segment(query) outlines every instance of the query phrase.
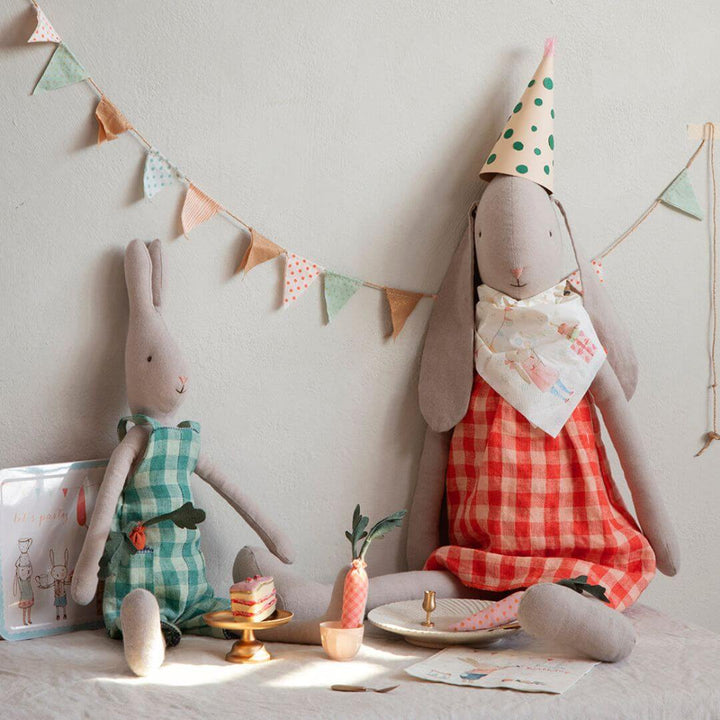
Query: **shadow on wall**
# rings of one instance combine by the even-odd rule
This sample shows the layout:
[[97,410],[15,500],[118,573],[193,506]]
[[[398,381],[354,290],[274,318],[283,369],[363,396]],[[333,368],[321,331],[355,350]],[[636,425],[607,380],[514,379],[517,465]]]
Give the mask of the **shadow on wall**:
[[[67,361],[58,366],[58,386],[77,386],[77,395],[72,404],[83,411],[68,418],[67,434],[56,448],[48,447],[46,452],[53,460],[107,457],[117,444],[115,429],[119,418],[127,413],[127,406],[124,377],[124,353],[129,309],[124,274],[124,248],[105,249],[97,258],[87,287],[88,327],[85,344],[76,348]],[[67,458],[68,448],[72,448],[73,458]]]

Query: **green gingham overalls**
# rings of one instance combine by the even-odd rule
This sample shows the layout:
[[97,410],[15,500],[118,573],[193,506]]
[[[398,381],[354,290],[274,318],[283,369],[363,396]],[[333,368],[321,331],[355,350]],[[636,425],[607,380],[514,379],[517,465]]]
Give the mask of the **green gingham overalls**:
[[100,572],[105,576],[103,600],[104,620],[109,636],[120,638],[119,617],[122,600],[132,589],[143,588],[153,593],[159,604],[163,632],[169,646],[179,642],[181,631],[210,634],[210,629],[203,621],[202,614],[229,607],[229,603],[215,598],[206,578],[205,563],[200,550],[200,530],[179,528],[171,520],[146,527],[146,548],[136,551],[127,535],[139,523],[175,510],[192,499],[190,479],[196,465],[200,448],[199,423],[183,421],[176,427],[163,427],[155,419],[140,414],[122,418],[117,427],[121,441],[126,434],[127,422],[151,426],[144,457],[126,483],[114,516]]

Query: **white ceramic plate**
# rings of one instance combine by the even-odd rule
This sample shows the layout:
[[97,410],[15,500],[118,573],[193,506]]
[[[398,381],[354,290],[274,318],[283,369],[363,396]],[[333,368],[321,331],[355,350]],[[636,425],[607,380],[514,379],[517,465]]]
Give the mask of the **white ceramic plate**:
[[451,645],[464,645],[479,646],[491,644],[520,628],[517,624],[507,627],[463,632],[453,631],[449,629],[453,624],[491,605],[491,601],[467,599],[436,599],[437,606],[431,617],[436,627],[432,628],[423,627],[421,623],[425,620],[426,614],[422,607],[422,601],[418,599],[393,603],[378,607],[369,612],[368,618],[373,624],[385,630],[402,635],[410,643],[424,647],[439,648]]

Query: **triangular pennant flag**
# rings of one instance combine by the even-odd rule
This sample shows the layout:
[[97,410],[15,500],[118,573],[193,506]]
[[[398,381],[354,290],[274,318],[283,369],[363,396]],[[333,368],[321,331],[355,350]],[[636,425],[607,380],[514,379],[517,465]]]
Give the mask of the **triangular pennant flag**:
[[362,280],[328,271],[324,273],[324,294],[328,319],[329,323],[334,317],[363,284]]
[[167,159],[152,147],[147,153],[143,177],[144,194],[146,198],[150,199],[166,187],[174,183],[176,176],[176,171]]
[[98,124],[98,144],[116,139],[121,134],[132,129],[132,126],[119,109],[103,95],[96,109],[95,114]]
[[181,220],[184,234],[187,236],[192,229],[212,218],[221,208],[218,203],[195,186],[190,183],[184,202],[181,215]]
[[681,172],[661,195],[660,200],[664,203],[696,218],[702,220],[703,218],[703,213],[700,207],[688,176],[687,167],[681,171]]
[[65,44],[60,44],[54,52],[48,65],[33,91],[33,95],[42,92],[54,90],[88,79],[89,74]]
[[418,303],[425,296],[421,293],[415,293],[387,288],[385,288],[386,297],[390,308],[391,317],[393,329],[392,336],[395,340],[402,330],[407,319],[413,311]]
[[[568,276],[567,281],[582,295],[582,284],[580,278],[579,271],[576,270]],[[598,277],[600,283],[604,283],[604,269],[601,261],[597,260],[592,260],[591,263],[592,270],[594,270]]]
[[318,276],[325,269],[308,259],[300,257],[294,253],[287,253],[286,257],[285,272],[285,280],[283,300],[283,308],[292,304],[306,291],[309,286]]
[[244,270],[245,274],[258,265],[268,261],[278,256],[284,252],[282,248],[251,228],[250,230],[251,238],[250,244],[237,270],[237,271]]
[[40,7],[36,7],[37,19],[37,25],[35,30],[27,42],[29,43],[46,42],[61,43],[62,39],[54,29],[46,16]]

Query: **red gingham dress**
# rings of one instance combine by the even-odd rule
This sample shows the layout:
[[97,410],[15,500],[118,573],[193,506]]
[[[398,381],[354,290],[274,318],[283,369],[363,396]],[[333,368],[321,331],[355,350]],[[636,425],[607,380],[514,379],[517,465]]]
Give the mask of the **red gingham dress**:
[[447,499],[451,545],[436,549],[427,560],[425,569],[445,569],[456,575],[466,586],[493,591],[508,591],[586,574],[590,583],[604,586],[612,607],[621,610],[630,606],[647,586],[655,571],[655,554],[626,508],[612,480],[595,410],[586,394],[556,438],[535,427],[500,396],[477,374],[468,411],[453,433],[447,475]]

